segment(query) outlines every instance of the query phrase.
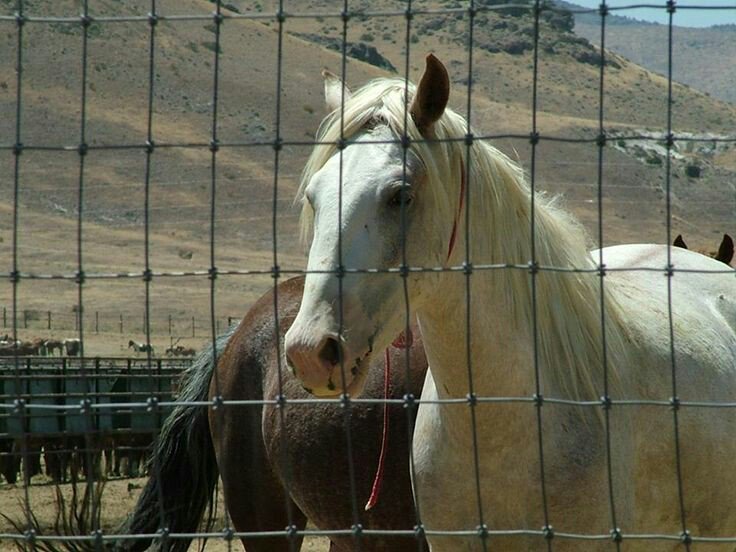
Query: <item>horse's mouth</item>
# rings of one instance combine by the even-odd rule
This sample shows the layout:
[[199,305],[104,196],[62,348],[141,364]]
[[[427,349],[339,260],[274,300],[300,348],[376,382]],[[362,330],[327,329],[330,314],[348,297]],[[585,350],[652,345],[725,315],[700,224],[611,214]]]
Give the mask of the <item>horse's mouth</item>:
[[[339,396],[344,393],[352,397],[357,397],[362,393],[371,363],[372,351],[371,347],[361,356],[354,359],[352,363],[346,363],[342,366],[338,364],[334,367],[329,376],[325,388],[318,390],[307,390],[318,397],[330,398]],[[344,373],[345,386],[342,385]]]
[[316,363],[300,362],[302,359],[286,356],[285,361],[292,375],[300,381],[303,389],[318,398],[335,398],[344,394],[356,397],[362,395],[372,362],[375,334],[368,338],[363,348],[363,352],[357,355],[344,346],[333,349],[320,360],[322,368]]

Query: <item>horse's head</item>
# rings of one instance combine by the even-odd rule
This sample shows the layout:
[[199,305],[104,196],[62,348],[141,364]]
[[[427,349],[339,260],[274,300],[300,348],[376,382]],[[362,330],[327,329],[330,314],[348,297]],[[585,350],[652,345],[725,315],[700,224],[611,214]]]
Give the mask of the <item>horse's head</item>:
[[[435,220],[441,212],[451,220],[459,198],[451,199],[438,183],[457,176],[458,167],[446,167],[447,163],[436,163],[448,146],[433,139],[438,122],[444,116],[449,94],[449,81],[445,68],[432,54],[427,59],[427,67],[417,89],[403,81],[375,81],[353,94],[331,73],[324,73],[327,105],[332,112],[321,126],[320,142],[333,144],[317,146],[307,166],[301,192],[304,208],[303,217],[312,236],[302,307],[284,339],[288,363],[305,387],[318,396],[333,396],[346,391],[354,395],[361,393],[372,354],[383,350],[404,328],[408,318],[431,292],[430,287],[437,284],[431,275],[399,270],[401,266],[439,266],[446,262],[452,224]],[[405,297],[402,277],[407,277],[408,303]]]

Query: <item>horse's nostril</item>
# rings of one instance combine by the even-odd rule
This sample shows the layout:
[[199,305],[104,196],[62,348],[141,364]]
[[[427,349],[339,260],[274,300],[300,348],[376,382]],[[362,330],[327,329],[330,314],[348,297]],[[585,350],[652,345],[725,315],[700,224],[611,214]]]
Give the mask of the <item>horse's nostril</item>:
[[333,366],[340,364],[342,359],[342,348],[339,342],[333,338],[327,338],[324,343],[319,353],[319,357],[320,359],[329,363]]

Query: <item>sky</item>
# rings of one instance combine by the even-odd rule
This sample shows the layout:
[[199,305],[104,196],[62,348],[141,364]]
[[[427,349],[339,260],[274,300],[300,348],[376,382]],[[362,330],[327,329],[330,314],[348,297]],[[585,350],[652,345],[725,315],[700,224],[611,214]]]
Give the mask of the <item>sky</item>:
[[[736,24],[736,0],[678,0],[676,5],[685,6],[724,6],[732,8],[727,10],[684,9],[678,9],[674,15],[674,24],[679,26],[702,27],[720,24]],[[667,24],[668,16],[665,9],[645,8],[636,8],[638,9],[614,10],[612,13],[644,20]],[[639,0],[605,0],[610,7],[627,6],[638,4],[647,4],[652,5],[657,4],[666,5],[666,0],[647,0],[643,2]],[[602,0],[568,0],[574,3],[589,8],[598,8]]]

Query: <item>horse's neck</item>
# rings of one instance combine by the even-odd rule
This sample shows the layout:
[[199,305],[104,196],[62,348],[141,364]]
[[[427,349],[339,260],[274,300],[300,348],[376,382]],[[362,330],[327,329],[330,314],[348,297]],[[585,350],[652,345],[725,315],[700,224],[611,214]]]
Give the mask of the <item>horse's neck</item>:
[[[561,273],[545,271],[537,273],[535,297],[528,272],[514,269],[476,270],[470,278],[470,301],[466,300],[465,277],[458,273],[445,274],[436,300],[418,312],[430,364],[440,395],[459,397],[466,395],[469,389],[469,373],[473,374],[473,389],[478,395],[530,397],[535,391],[537,367],[540,375],[543,393],[550,396],[579,400],[596,400],[603,392],[603,355],[600,316],[600,289],[597,275],[589,273]],[[550,233],[541,240],[539,265],[585,268],[592,266],[582,244],[563,219],[555,220],[556,212],[544,212],[540,229]],[[625,360],[624,332],[617,305],[608,295],[604,298],[610,385],[615,389],[622,383],[616,366]],[[521,256],[529,255],[526,243],[519,243],[517,250]],[[473,258],[485,259],[488,251],[472,251]],[[500,262],[524,262],[517,257]]]
[[511,309],[500,297],[499,289],[493,289],[493,277],[488,273],[477,272],[472,277],[470,313],[467,317],[464,277],[458,273],[449,275],[440,300],[433,302],[431,307],[419,310],[418,316],[427,355],[440,397],[464,397],[470,390],[469,374],[473,374],[473,391],[479,395],[492,396],[531,396],[534,388],[533,372],[529,370],[518,370],[513,367],[533,365],[530,327],[520,327],[512,317]]

